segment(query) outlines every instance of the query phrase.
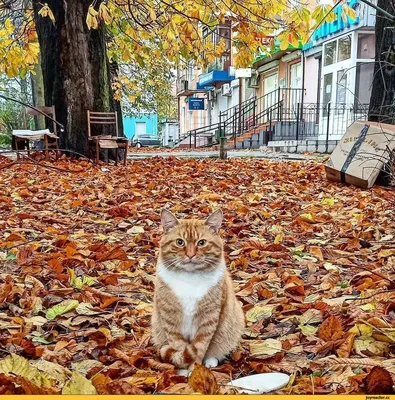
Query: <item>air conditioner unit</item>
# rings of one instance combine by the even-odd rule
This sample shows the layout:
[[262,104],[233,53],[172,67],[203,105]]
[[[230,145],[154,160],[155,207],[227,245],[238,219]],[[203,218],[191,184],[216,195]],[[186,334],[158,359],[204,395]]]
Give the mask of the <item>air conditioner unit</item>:
[[216,94],[214,90],[211,90],[207,92],[207,98],[209,102],[215,102],[216,100]]
[[232,94],[231,88],[230,84],[226,83],[228,84],[223,84],[221,87],[221,95],[224,96],[231,96]]
[[259,88],[259,85],[260,75],[255,71],[249,79],[248,77],[248,84],[247,84],[249,88]]

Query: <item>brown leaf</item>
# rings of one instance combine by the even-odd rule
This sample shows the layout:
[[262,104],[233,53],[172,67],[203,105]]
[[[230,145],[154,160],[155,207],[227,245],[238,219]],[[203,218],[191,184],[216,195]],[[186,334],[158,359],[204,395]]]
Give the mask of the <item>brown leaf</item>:
[[212,372],[206,367],[199,364],[195,364],[195,366],[189,379],[189,383],[192,388],[197,392],[204,394],[213,395],[219,393],[219,388],[215,378]]
[[336,316],[332,315],[324,321],[320,327],[318,331],[318,337],[322,339],[327,342],[341,339],[342,338],[344,334],[342,326],[340,319]]
[[364,380],[367,395],[368,394],[378,394],[382,395],[387,394],[394,394],[394,387],[393,389],[394,383],[391,374],[385,369],[378,366],[374,366],[370,372]]

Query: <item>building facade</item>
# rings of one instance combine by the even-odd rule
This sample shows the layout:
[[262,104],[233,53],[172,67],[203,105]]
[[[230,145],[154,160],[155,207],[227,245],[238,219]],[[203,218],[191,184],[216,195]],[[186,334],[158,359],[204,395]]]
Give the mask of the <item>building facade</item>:
[[[180,134],[191,147],[211,144],[207,137],[216,135],[219,129],[228,137],[232,137],[232,146],[251,147],[278,141],[310,139],[332,141],[340,140],[349,125],[357,120],[366,119],[372,86],[375,61],[375,9],[358,0],[348,0],[348,5],[355,9],[356,17],[344,19],[342,3],[335,8],[336,19],[332,22],[325,22],[314,31],[307,45],[288,46],[286,50],[281,49],[275,33],[270,37],[262,37],[262,47],[266,46],[266,50],[257,56],[250,68],[243,71],[234,68],[230,25],[218,27],[218,32],[209,33],[214,44],[220,37],[230,38],[225,51],[221,58],[210,64],[206,71],[196,70],[191,63],[179,76],[179,108]],[[204,109],[190,109],[190,97],[204,99]],[[205,129],[206,125],[213,128]]]
[[124,116],[123,118],[124,130],[125,134],[128,139],[132,139],[135,134],[140,135],[158,135],[158,118],[157,114],[145,113],[134,116]]

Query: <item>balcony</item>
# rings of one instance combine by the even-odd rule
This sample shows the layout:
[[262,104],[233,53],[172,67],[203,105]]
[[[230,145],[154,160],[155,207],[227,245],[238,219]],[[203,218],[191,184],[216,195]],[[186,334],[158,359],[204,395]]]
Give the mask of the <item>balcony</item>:
[[219,71],[223,71],[228,70],[231,65],[231,59],[230,54],[225,54],[223,56],[208,64],[207,71],[207,72],[211,72],[215,70]]

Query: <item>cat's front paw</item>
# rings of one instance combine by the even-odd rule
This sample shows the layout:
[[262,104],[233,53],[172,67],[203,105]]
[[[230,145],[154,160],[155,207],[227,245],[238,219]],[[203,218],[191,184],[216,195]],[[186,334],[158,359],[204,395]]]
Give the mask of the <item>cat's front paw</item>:
[[210,357],[203,361],[205,367],[212,368],[217,367],[219,363],[219,361],[218,359],[213,357]]

